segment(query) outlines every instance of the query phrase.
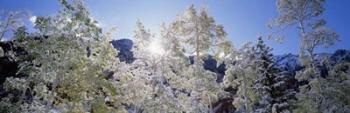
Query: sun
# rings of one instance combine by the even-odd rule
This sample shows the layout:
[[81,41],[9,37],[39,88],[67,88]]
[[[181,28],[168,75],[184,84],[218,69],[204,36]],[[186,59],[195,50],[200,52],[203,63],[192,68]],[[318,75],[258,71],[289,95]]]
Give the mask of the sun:
[[155,40],[151,41],[151,42],[147,48],[147,51],[153,55],[157,55],[160,56],[165,54],[165,53],[164,49],[159,40]]

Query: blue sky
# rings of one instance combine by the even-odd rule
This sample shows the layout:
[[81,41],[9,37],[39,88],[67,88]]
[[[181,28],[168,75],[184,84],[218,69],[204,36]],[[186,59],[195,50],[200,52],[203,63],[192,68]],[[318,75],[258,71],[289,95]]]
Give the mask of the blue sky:
[[[208,9],[210,15],[213,16],[217,23],[224,25],[225,29],[228,33],[231,40],[236,47],[240,47],[244,43],[250,41],[255,41],[259,35],[266,35],[270,32],[266,26],[269,20],[270,20],[277,16],[277,12],[275,8],[275,0],[180,0],[109,0],[87,0],[86,4],[92,15],[101,25],[105,30],[115,26],[119,29],[115,37],[116,39],[125,38],[132,38],[135,24],[138,19],[144,23],[145,27],[150,29],[154,33],[159,32],[158,28],[162,22],[168,23],[174,20],[176,16],[179,12],[184,11],[189,5],[194,4],[198,8],[205,5]],[[349,0],[328,0],[325,6],[326,10],[323,17],[327,20],[327,26],[337,32],[340,36],[341,41],[334,46],[328,49],[320,49],[316,52],[332,52],[338,49],[350,49],[350,13]],[[58,0],[0,0],[0,10],[10,11],[17,10],[21,10],[30,11],[33,15],[42,16],[52,15],[56,14],[59,8]],[[286,38],[283,44],[280,44],[273,41],[266,41],[270,46],[274,48],[274,54],[293,53],[298,53],[298,33],[293,29],[289,29],[285,34]]]

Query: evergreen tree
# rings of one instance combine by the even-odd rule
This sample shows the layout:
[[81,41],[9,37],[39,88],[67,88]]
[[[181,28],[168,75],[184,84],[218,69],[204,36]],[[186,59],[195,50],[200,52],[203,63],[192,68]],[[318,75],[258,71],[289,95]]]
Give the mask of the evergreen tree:
[[183,69],[184,71],[185,66],[189,64],[188,58],[187,57],[185,53],[185,46],[184,48],[180,41],[180,39],[173,29],[172,30],[172,25],[170,25],[166,26],[165,23],[163,23],[160,29],[161,30],[162,44],[164,48],[164,51],[166,51],[166,54],[163,56],[165,60],[165,62],[163,62],[165,66],[165,67],[168,66],[176,73],[180,73]]
[[324,6],[325,0],[277,0],[277,8],[279,12],[279,16],[274,22],[275,25],[280,26],[287,26],[297,25],[300,33],[300,59],[302,63],[305,68],[298,72],[295,77],[298,81],[303,82],[307,81],[307,84],[301,86],[300,91],[297,95],[298,100],[297,105],[297,112],[324,112],[321,108],[323,103],[326,98],[322,92],[324,88],[327,83],[331,82],[322,77],[320,71],[317,67],[319,67],[315,60],[314,50],[319,47],[329,47],[333,45],[338,39],[338,35],[333,31],[325,27],[325,20],[321,17],[324,11]]
[[257,78],[255,70],[254,62],[253,61],[255,58],[254,54],[252,50],[252,46],[251,43],[247,43],[238,51],[234,53],[236,54],[230,56],[225,62],[226,65],[227,63],[227,69],[225,73],[224,82],[225,87],[231,87],[237,90],[236,94],[234,95],[234,99],[233,104],[236,108],[236,112],[246,112],[248,113],[253,112],[253,108],[254,104],[258,101],[258,96],[254,91],[253,86],[254,82]]
[[195,56],[195,64],[198,65],[202,63],[201,59],[205,56],[211,51],[208,50],[216,50],[215,53],[218,54],[225,54],[227,55],[230,49],[231,45],[227,38],[227,34],[224,30],[222,25],[217,25],[212,17],[210,17],[207,13],[206,9],[204,8],[197,12],[194,6],[192,5],[172,23],[172,26],[176,34],[182,36],[180,37],[179,37],[182,43],[183,44],[187,45],[185,49],[187,54],[191,54],[190,55],[194,54]]
[[[89,21],[90,17],[84,7],[82,1],[75,1],[70,5],[66,1],[62,0],[63,9],[58,16],[46,18],[47,21],[53,23],[40,24],[40,19],[36,21],[40,33],[28,36],[21,41],[14,44],[25,49],[29,56],[26,58],[18,58],[19,60],[24,59],[33,59],[30,61],[21,62],[19,67],[20,69],[18,73],[22,73],[27,76],[21,77],[13,77],[7,78],[4,84],[4,88],[8,95],[2,99],[2,103],[12,103],[4,108],[13,108],[14,112],[96,112],[101,113],[106,112],[119,111],[124,110],[116,100],[117,96],[116,88],[108,77],[114,74],[104,73],[118,66],[118,62],[115,51],[109,43],[110,39],[108,35],[104,36],[98,31],[92,29],[101,29]],[[66,20],[71,18],[75,21],[63,22],[57,20]],[[51,29],[51,27],[59,27],[63,29]],[[42,27],[44,26],[52,26],[50,27]],[[50,25],[54,23],[55,26]]]
[[221,93],[219,89],[220,87],[218,83],[216,83],[216,74],[203,69],[202,63],[204,62],[201,60],[211,52],[208,50],[215,50],[211,53],[217,53],[219,52],[227,55],[231,46],[231,45],[226,36],[227,35],[222,26],[216,24],[213,18],[208,15],[205,9],[200,10],[198,14],[196,10],[192,4],[184,13],[179,15],[177,19],[170,25],[171,33],[177,38],[171,38],[177,40],[178,44],[173,45],[173,52],[178,53],[179,57],[177,58],[181,58],[182,54],[189,56],[190,55],[194,55],[194,65],[185,65],[182,71],[179,75],[181,75],[188,79],[188,83],[180,85],[180,87],[184,87],[185,91],[189,96],[185,94],[184,105],[187,105],[186,109],[191,112],[214,112],[214,108],[212,104],[216,102],[220,93]]
[[346,95],[349,91],[348,92],[349,84],[349,63],[345,62],[334,65],[330,65],[327,58],[322,61],[324,66],[329,67],[325,70],[328,74],[322,77],[311,79],[309,83],[300,87],[300,93],[297,94],[298,99],[297,107],[295,112],[308,112],[312,113],[321,112],[329,112],[344,113],[349,112],[349,103],[348,105],[349,99]]
[[273,87],[275,88],[275,92],[272,93],[275,95],[273,102],[274,100],[274,103],[272,107],[272,112],[274,113],[278,113],[282,112],[283,113],[287,113],[291,112],[294,108],[293,104],[291,103],[295,102],[296,98],[295,100],[296,89],[295,88],[298,84],[297,85],[297,81],[293,76],[293,74],[287,71],[279,69],[279,70],[275,77]]
[[145,63],[149,60],[149,51],[148,53],[147,48],[151,42],[153,37],[149,30],[146,29],[143,24],[139,21],[137,21],[136,26],[136,30],[134,32],[134,40],[133,51],[135,58]]
[[274,112],[274,113],[281,112],[290,112],[290,101],[294,95],[294,89],[293,89],[286,83],[291,79],[295,79],[287,76],[291,76],[290,75],[284,72],[279,72],[279,70],[275,67],[275,63],[273,60],[273,54],[271,53],[272,49],[265,44],[264,43],[261,37],[258,38],[258,42],[256,45],[253,49],[254,54],[255,58],[254,60],[254,64],[256,71],[257,76],[257,80],[254,81],[254,83],[253,87],[259,98],[259,99],[254,109],[255,112],[261,112],[265,113]]
[[350,63],[348,62],[340,62],[334,65],[330,65],[327,61],[323,64],[328,65],[329,74],[325,79],[329,82],[323,86],[324,90],[321,92],[325,95],[326,99],[326,100],[321,107],[323,112],[330,112],[343,113],[350,112],[350,106],[349,101],[350,103],[350,97],[346,95],[350,93]]
[[273,56],[271,53],[272,49],[265,45],[261,37],[258,37],[258,42],[254,48],[253,46],[254,57],[255,55],[254,64],[256,71],[257,76],[257,80],[254,81],[254,83],[253,87],[259,97],[259,101],[254,109],[255,109],[255,112],[260,113],[268,113],[272,111],[272,107],[275,102],[274,101],[276,95],[274,94],[277,92],[273,85],[275,84],[275,81],[277,69],[274,67],[272,58]]
[[85,41],[94,40],[100,38],[102,34],[102,30],[99,26],[98,22],[91,17],[89,12],[84,3],[82,0],[73,0],[71,4],[66,0],[59,0],[60,6],[61,4],[61,9],[57,15],[56,16],[48,17],[37,17],[35,22],[35,26],[34,27],[39,30],[41,35],[45,35],[47,36],[51,35],[70,34],[74,34],[78,37]]
[[[162,24],[159,35],[153,35],[140,21],[136,21],[136,29],[134,33],[134,44],[132,50],[136,59],[133,63],[118,62],[116,50],[110,44],[114,29],[103,34],[98,23],[90,15],[82,0],[59,0],[61,8],[58,14],[54,16],[40,17],[32,16],[30,20],[34,23],[35,33],[28,33],[26,27],[21,25],[22,17],[27,15],[17,12],[9,13],[9,15],[0,17],[0,41],[5,39],[8,33],[12,31],[15,38],[6,45],[0,44],[0,60],[8,57],[19,65],[16,75],[5,76],[5,82],[1,83],[0,94],[0,112],[51,113],[59,113],[63,112],[82,113],[88,112],[97,113],[127,113],[161,113],[168,112],[175,113],[179,112],[202,113],[232,112],[243,113],[288,113],[292,112],[301,113],[344,113],[350,112],[350,62],[331,62],[329,58],[317,58],[314,52],[319,47],[329,47],[335,44],[339,36],[333,31],[325,27],[325,22],[322,18],[325,0],[277,0],[278,17],[272,22],[271,27],[292,27],[297,26],[300,34],[300,59],[303,68],[294,75],[282,69],[278,70],[275,64],[271,48],[259,37],[257,44],[248,43],[238,50],[234,50],[232,45],[228,38],[223,26],[215,23],[214,18],[210,16],[205,8],[198,11],[192,6],[182,13],[169,25]],[[218,73],[209,71],[203,68],[204,58],[212,54],[219,64],[224,63],[226,67],[223,83],[216,82]],[[298,84],[300,86],[297,94],[295,91]],[[231,106],[222,111],[222,106]],[[22,50],[16,52],[13,48]],[[193,64],[190,57],[194,57]]]

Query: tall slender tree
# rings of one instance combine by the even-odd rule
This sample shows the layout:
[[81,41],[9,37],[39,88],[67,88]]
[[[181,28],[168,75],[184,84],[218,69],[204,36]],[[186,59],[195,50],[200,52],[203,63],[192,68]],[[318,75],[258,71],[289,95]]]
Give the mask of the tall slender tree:
[[265,45],[261,37],[259,37],[256,45],[253,49],[254,54],[255,58],[254,61],[254,65],[256,70],[257,78],[254,82],[253,88],[257,93],[259,97],[259,100],[257,105],[255,109],[255,112],[262,113],[268,113],[272,111],[272,107],[274,103],[275,94],[276,90],[274,87],[277,69],[274,67],[272,58],[273,56],[271,53],[272,49]]
[[136,24],[136,30],[134,32],[134,38],[133,52],[135,57],[138,61],[135,62],[142,62],[146,65],[150,65],[149,59],[150,61],[150,54],[148,50],[147,52],[147,49],[151,42],[153,37],[149,30],[146,29],[143,24],[139,21],[137,21]]
[[222,25],[217,25],[214,20],[213,17],[209,16],[206,9],[202,8],[198,13],[193,4],[184,13],[178,16],[176,20],[172,23],[172,27],[174,28],[175,33],[181,36],[182,37],[179,37],[183,45],[188,45],[184,47],[187,47],[185,52],[188,54],[194,54],[195,56],[194,61],[195,59],[195,64],[199,64],[203,61],[200,60],[211,51],[209,50],[217,50],[213,53],[218,52],[222,52],[222,54],[226,54],[227,55],[229,51],[229,49],[231,45],[227,38],[227,34],[224,30]]
[[[283,27],[297,26],[300,34],[300,59],[305,68],[298,72],[295,77],[300,81],[307,81],[308,83],[300,87],[300,91],[297,97],[299,101],[298,110],[302,112],[322,112],[321,107],[326,98],[324,94],[322,94],[322,90],[324,90],[324,85],[330,81],[324,79],[321,75],[320,70],[317,68],[318,64],[314,61],[316,60],[314,50],[319,47],[328,47],[334,45],[334,43],[338,41],[338,35],[333,31],[325,27],[325,20],[321,17],[325,9],[324,6],[325,0],[277,0],[277,7],[279,14],[278,18],[272,23],[277,26],[285,26]],[[304,103],[310,103],[308,104],[302,104]]]
[[333,31],[325,27],[326,21],[321,17],[324,12],[325,8],[324,9],[325,0],[277,0],[277,9],[280,15],[276,19],[271,22],[271,28],[276,26],[280,28],[291,27],[296,26],[299,31],[300,37],[300,56],[302,57],[309,56],[310,62],[314,62],[315,58],[314,53],[315,48],[322,46],[327,47],[332,46],[338,39],[338,35]]
[[228,54],[231,45],[227,38],[227,34],[226,33],[221,25],[217,25],[212,17],[208,15],[207,11],[204,7],[198,12],[192,4],[186,11],[178,16],[174,22],[170,25],[172,33],[175,35],[179,43],[180,47],[183,47],[183,50],[177,47],[177,51],[181,51],[187,56],[194,55],[194,65],[190,65],[186,66],[186,71],[180,72],[187,77],[188,77],[190,85],[185,88],[189,95],[185,102],[188,104],[197,105],[186,109],[193,112],[213,112],[215,108],[211,105],[218,99],[218,94],[220,93],[217,88],[221,87],[215,81],[215,73],[210,72],[206,70],[202,67],[203,61],[202,59],[212,53],[216,54],[220,53],[226,55]]

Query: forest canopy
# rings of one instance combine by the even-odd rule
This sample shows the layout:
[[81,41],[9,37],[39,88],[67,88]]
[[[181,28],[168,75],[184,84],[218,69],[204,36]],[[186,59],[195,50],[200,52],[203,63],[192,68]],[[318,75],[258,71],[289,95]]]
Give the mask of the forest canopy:
[[[142,24],[142,19],[136,22],[133,39],[131,44],[113,39],[114,33],[119,33],[117,28],[103,29],[91,15],[83,0],[59,0],[60,10],[55,15],[47,16],[29,16],[26,12],[16,11],[10,11],[1,16],[0,27],[0,113],[136,113],[346,113],[350,112],[350,58],[350,50],[339,50],[331,55],[316,54],[314,49],[331,47],[340,41],[337,32],[327,27],[325,18],[323,18],[325,0],[276,0],[276,8],[278,15],[270,22],[268,27],[272,32],[267,36],[258,36],[255,41],[249,42],[240,47],[235,47],[229,37],[224,25],[220,24],[208,12],[209,8],[192,5],[182,11],[169,23],[162,23],[159,27],[159,34],[155,34]],[[280,39],[286,28],[295,29],[300,43],[295,45],[299,47],[299,54],[295,55],[278,56],[272,53],[273,48],[264,42],[269,39]],[[34,23],[33,28],[29,28],[23,23],[30,21]],[[10,40],[3,40],[10,35]],[[31,33],[28,29],[35,29]],[[126,46],[131,46],[128,50]]]

